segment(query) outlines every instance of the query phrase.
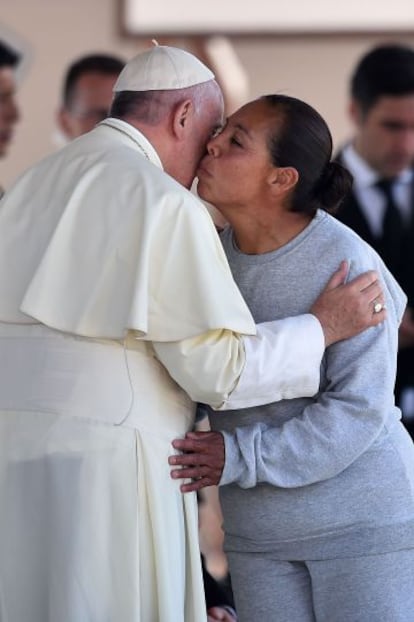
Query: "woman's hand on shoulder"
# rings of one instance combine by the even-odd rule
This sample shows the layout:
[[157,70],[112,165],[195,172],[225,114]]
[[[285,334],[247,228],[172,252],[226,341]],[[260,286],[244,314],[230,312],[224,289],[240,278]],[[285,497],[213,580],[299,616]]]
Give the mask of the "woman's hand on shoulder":
[[310,312],[317,317],[321,324],[325,337],[326,346],[358,334],[369,327],[375,326],[384,321],[386,317],[386,312],[383,291],[376,271],[365,272],[346,284],[345,280],[348,272],[348,263],[344,260],[338,269],[331,277],[325,288],[311,307]]

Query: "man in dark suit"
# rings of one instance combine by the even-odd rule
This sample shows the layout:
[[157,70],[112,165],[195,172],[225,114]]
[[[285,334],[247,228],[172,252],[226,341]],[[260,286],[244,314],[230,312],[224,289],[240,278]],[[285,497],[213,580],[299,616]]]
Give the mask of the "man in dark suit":
[[403,421],[414,438],[414,198],[414,49],[406,46],[393,44],[377,46],[361,58],[355,69],[350,82],[350,115],[355,127],[354,139],[339,152],[338,159],[354,176],[353,190],[338,210],[337,217],[353,229],[372,246],[377,250],[408,296],[408,306],[400,330],[400,345],[397,370],[396,399],[403,412]]

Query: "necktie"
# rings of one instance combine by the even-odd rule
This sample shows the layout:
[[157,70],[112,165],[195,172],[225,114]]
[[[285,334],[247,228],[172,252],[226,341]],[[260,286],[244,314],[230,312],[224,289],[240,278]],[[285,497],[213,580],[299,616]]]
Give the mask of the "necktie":
[[392,273],[397,269],[400,261],[401,251],[401,247],[405,233],[404,223],[399,209],[394,199],[392,192],[393,179],[381,179],[376,182],[376,186],[384,195],[386,202],[386,208],[384,214],[382,235],[379,241],[379,252]]

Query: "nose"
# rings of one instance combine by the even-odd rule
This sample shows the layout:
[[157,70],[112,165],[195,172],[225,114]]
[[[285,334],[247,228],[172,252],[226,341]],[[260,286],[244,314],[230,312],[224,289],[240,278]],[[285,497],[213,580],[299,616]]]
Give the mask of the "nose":
[[10,123],[16,123],[20,118],[20,111],[16,101],[14,97],[5,102],[0,104],[0,111],[2,115],[3,119]]
[[414,154],[414,130],[411,130],[406,138],[405,147],[406,151],[410,154],[411,158]]
[[399,149],[400,153],[406,155],[406,157],[412,158],[414,155],[414,128],[408,128],[403,132],[401,132],[397,138],[396,143],[396,147]]
[[207,154],[213,157],[218,157],[219,153],[220,153],[219,142],[218,137],[214,137],[209,140],[207,144]]
[[11,113],[10,112],[13,122],[16,122],[20,120],[21,116],[20,110],[16,101],[17,100],[13,100],[12,104]]

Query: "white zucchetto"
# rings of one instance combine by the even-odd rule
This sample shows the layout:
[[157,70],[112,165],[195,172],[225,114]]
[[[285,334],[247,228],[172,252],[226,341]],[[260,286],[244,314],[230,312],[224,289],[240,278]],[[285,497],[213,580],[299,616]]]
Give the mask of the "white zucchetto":
[[178,48],[167,46],[155,45],[148,50],[139,54],[130,60],[121,72],[114,86],[114,92],[131,91],[176,90],[191,87],[214,79],[214,74],[200,60],[190,53]]

